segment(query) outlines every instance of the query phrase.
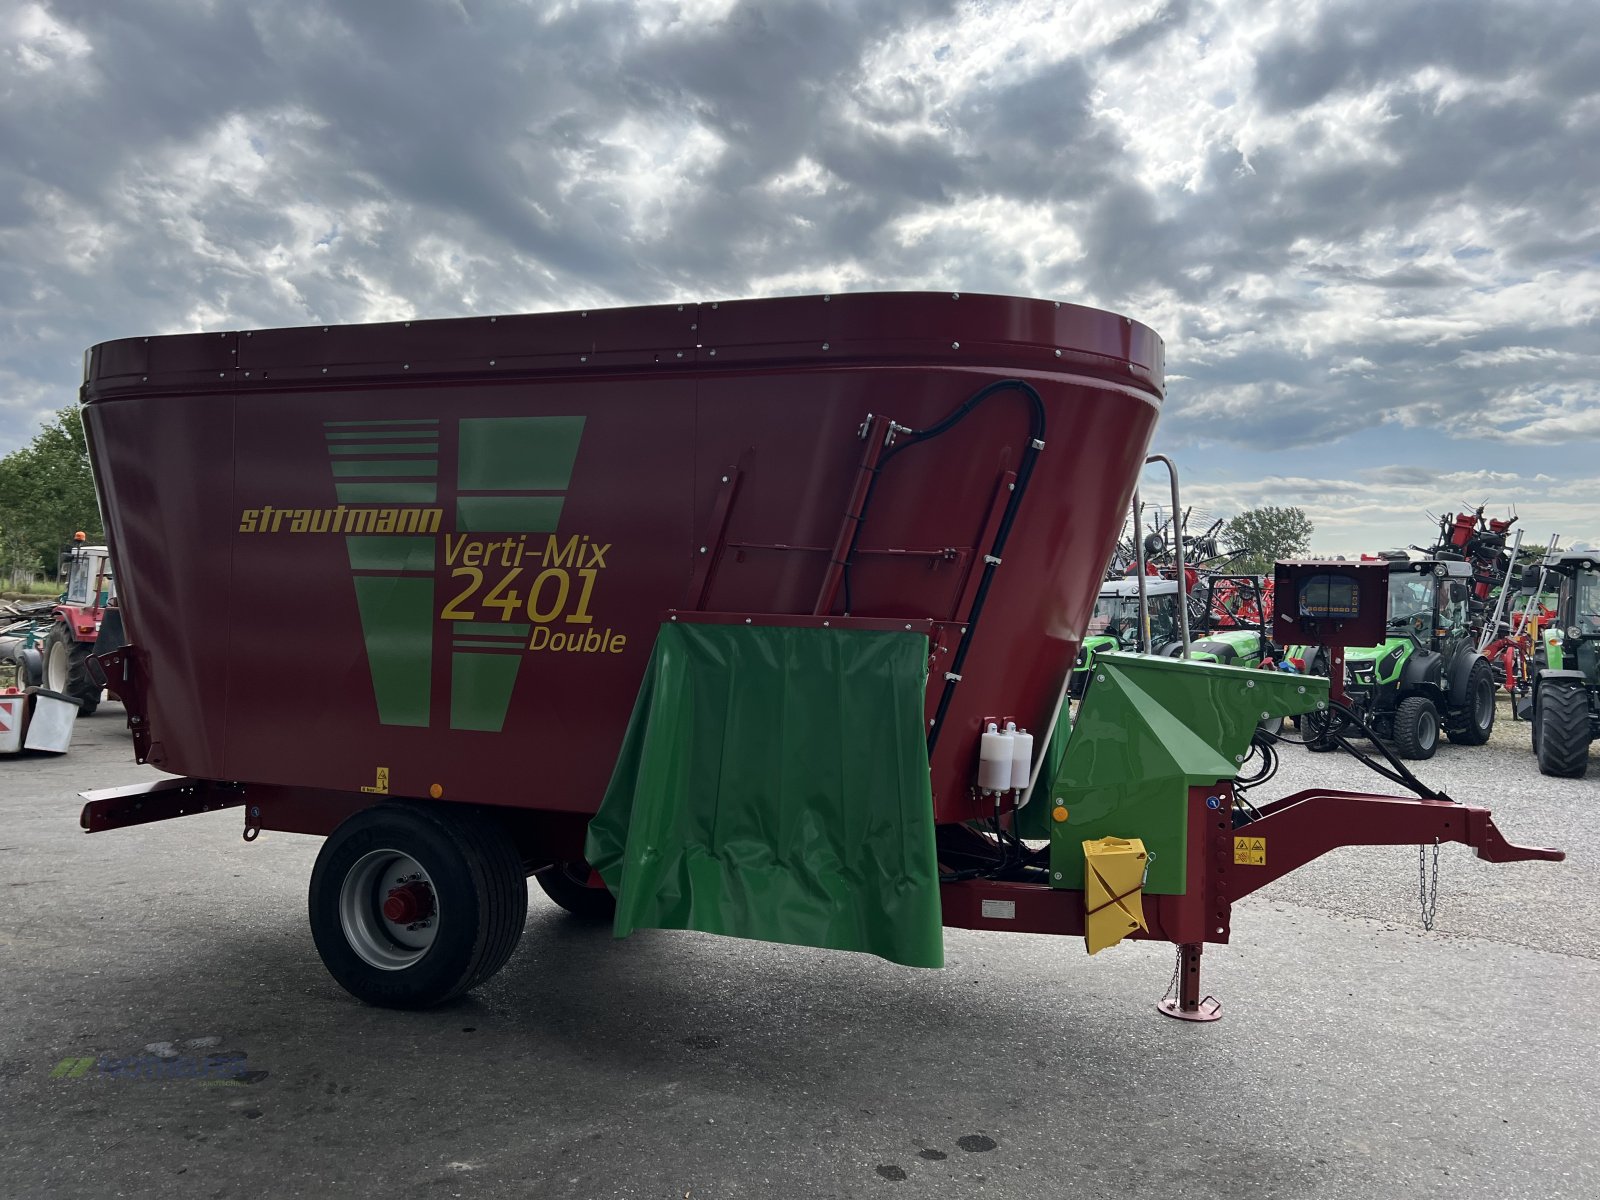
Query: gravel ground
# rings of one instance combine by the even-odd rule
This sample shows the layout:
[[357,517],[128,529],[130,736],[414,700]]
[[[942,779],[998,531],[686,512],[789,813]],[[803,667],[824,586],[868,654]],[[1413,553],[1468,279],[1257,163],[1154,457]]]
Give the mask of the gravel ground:
[[[1087,960],[1075,940],[948,930],[945,971],[911,971],[868,958],[680,933],[643,932],[623,942],[575,925],[534,891],[522,947],[499,977],[456,1005],[417,1015],[362,1007],[321,970],[305,924],[304,897],[316,840],[272,833],[244,846],[236,811],[87,837],[76,830],[77,792],[154,775],[133,765],[119,705],[109,704],[80,725],[68,757],[0,759],[0,874],[10,909],[0,932],[0,1197],[645,1197],[678,1200],[767,1197],[1036,1197],[1591,1200],[1600,1193],[1593,1086],[1600,1064],[1594,851],[1600,780],[1550,781],[1537,774],[1524,727],[1505,722],[1488,748],[1446,747],[1418,772],[1464,802],[1489,803],[1508,839],[1564,846],[1568,863],[1488,866],[1455,845],[1442,851],[1436,931],[1420,929],[1415,848],[1339,850],[1237,906],[1231,946],[1207,950],[1205,985],[1225,1002],[1220,1023],[1191,1027],[1152,1011],[1172,968],[1168,947],[1129,943]],[[1288,749],[1276,785],[1391,789],[1348,759]],[[102,1063],[244,1054],[248,1074],[223,1081],[106,1074]]]

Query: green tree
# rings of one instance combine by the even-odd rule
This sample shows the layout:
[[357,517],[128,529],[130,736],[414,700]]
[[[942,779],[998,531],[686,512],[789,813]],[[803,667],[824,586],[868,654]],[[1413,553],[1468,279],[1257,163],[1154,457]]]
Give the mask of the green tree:
[[104,540],[80,412],[76,405],[64,408],[42,428],[30,444],[0,459],[0,572],[30,576],[41,570],[54,574],[59,551],[71,541],[75,531],[84,531],[91,543]]
[[1314,526],[1301,508],[1265,506],[1242,512],[1227,523],[1220,541],[1235,554],[1236,569],[1244,573],[1271,574],[1274,561],[1304,556],[1308,551]]

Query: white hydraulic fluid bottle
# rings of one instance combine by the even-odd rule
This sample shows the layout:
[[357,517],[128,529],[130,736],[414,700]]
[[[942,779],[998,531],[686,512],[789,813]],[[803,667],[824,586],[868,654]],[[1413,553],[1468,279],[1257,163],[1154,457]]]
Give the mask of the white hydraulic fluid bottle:
[[[1010,785],[1011,789],[1019,792],[1027,789],[1030,779],[1034,740],[1033,735],[1023,729],[1015,729],[1013,736],[1013,750],[1012,769]],[[1007,728],[1014,729],[1014,725]]]
[[982,736],[980,744],[980,758],[978,774],[978,788],[988,793],[1007,791],[1010,787],[1013,753],[1014,737],[1010,732],[1000,733],[997,725],[991,722]]

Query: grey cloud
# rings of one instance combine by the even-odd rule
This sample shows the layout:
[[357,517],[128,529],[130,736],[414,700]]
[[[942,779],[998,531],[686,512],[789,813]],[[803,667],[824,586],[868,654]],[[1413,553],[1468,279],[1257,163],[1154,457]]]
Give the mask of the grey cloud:
[[[739,3],[724,22],[673,24],[652,38],[625,0],[546,8],[503,0],[450,4],[283,1],[269,7],[59,0],[50,9],[94,44],[89,58],[46,80],[0,80],[0,369],[0,446],[25,438],[42,396],[69,399],[81,348],[105,337],[217,321],[246,326],[359,319],[387,303],[428,315],[750,294],[757,280],[846,276],[856,284],[1037,292],[1163,318],[1161,331],[1184,352],[1162,433],[1177,442],[1304,448],[1393,421],[1423,422],[1453,436],[1530,382],[1529,363],[1494,354],[1510,346],[1555,351],[1530,370],[1577,395],[1595,395],[1595,325],[1581,305],[1533,330],[1524,311],[1445,339],[1429,330],[1482,287],[1592,264],[1599,128],[1571,119],[1570,98],[1596,87],[1594,35],[1580,5],[1472,3],[1443,21],[1436,6],[1375,0],[1344,4],[1270,45],[1235,105],[1285,113],[1291,131],[1244,154],[1223,136],[1207,145],[1191,190],[1148,184],[1103,108],[1106,73],[1197,51],[1207,8],[1176,0],[1105,48],[1072,49],[947,95],[927,85],[953,56],[870,78],[868,58],[926,24],[972,15],[957,0]],[[1084,250],[1079,262],[952,218],[907,245],[897,223],[978,203],[1037,216]],[[1330,114],[1298,111],[1322,98],[1367,89],[1387,107],[1377,154],[1355,157]],[[1489,245],[1449,266],[1426,240],[1430,222],[1464,204],[1482,211]],[[673,167],[672,187],[636,213],[617,174],[699,138],[710,147]],[[1387,319],[1352,338],[1311,334],[1331,313],[1330,290],[1366,289]],[[1536,404],[1507,427],[1520,440],[1596,438],[1581,418]],[[1482,81],[1527,80],[1516,90],[1444,99],[1411,77],[1430,62]],[[233,117],[241,129],[207,177],[173,165]],[[71,262],[57,195],[91,226]],[[774,186],[809,161],[823,172],[816,191]],[[282,252],[337,229],[313,254]],[[1393,246],[1416,247],[1417,263],[1394,262]],[[1371,238],[1392,250],[1371,261]]]
[[1107,46],[1105,52],[1108,58],[1119,59],[1132,57],[1149,48],[1181,27],[1188,21],[1191,14],[1191,0],[1169,0],[1153,17],[1120,36]]
[[981,194],[995,192],[1031,200],[1092,196],[1106,186],[1121,155],[1115,140],[1098,123],[1090,108],[1094,79],[1081,61],[1068,59],[1029,76],[1005,80],[1001,85],[969,99],[947,116],[953,131],[973,148],[967,163],[966,191]]
[[1371,273],[1348,267],[1335,267],[1330,269],[1329,274],[1335,277],[1340,276],[1386,288],[1420,289],[1470,286],[1470,279],[1460,272],[1431,267],[1407,267],[1381,273]]
[[1406,486],[1411,485],[1430,485],[1436,481],[1439,473],[1435,470],[1418,466],[1392,465],[1364,470],[1360,474],[1362,479],[1376,485]]
[[1502,80],[1524,72],[1542,75],[1553,90],[1568,97],[1591,94],[1600,84],[1593,69],[1597,45],[1592,6],[1581,3],[1549,3],[1533,8],[1486,0],[1455,0],[1446,7],[1427,0],[1375,5],[1342,4],[1325,6],[1308,32],[1287,37],[1264,49],[1254,71],[1260,95],[1278,109],[1305,107],[1336,91],[1368,87],[1430,64],[1442,65],[1480,82]]

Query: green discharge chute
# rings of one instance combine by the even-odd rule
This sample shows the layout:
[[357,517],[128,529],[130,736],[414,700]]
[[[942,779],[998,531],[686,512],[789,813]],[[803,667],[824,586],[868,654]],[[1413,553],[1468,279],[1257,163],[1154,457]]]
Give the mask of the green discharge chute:
[[1327,679],[1148,655],[1108,654],[1095,657],[1095,674],[1052,777],[1043,776],[1029,809],[1044,805],[1031,819],[1042,820],[1059,799],[1069,814],[1067,821],[1049,823],[1052,881],[1059,888],[1082,888],[1084,873],[1083,841],[1109,836],[1141,839],[1151,853],[1146,894],[1184,894],[1186,887],[1188,789],[1233,781],[1246,758],[1258,723],[1269,716],[1301,715],[1327,704]]
[[618,899],[614,931],[619,938],[638,928],[671,928],[869,953],[910,966],[943,966],[942,922],[923,711],[930,648],[921,634],[841,629],[670,623],[662,625],[604,801],[589,827],[586,855]]

